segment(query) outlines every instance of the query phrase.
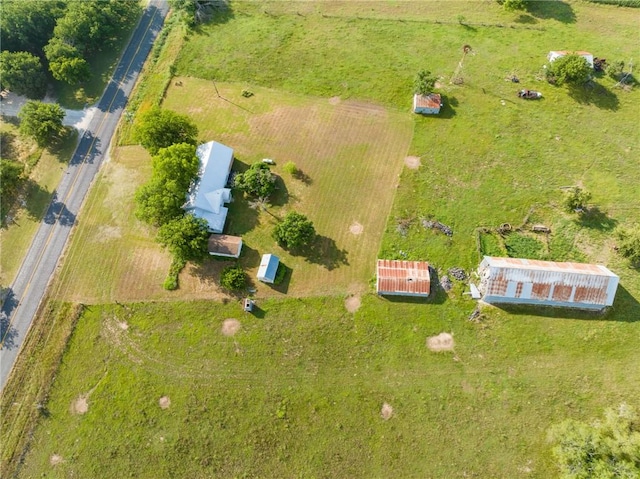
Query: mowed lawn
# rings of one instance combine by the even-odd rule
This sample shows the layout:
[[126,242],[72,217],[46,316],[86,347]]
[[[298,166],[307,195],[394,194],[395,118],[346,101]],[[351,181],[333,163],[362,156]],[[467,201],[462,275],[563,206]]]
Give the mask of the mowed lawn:
[[[259,302],[259,312],[255,316],[242,313],[239,305],[204,302],[90,306],[80,318],[19,477],[148,478],[188,477],[441,478],[548,478],[556,475],[546,437],[547,427],[568,417],[581,419],[600,415],[603,408],[625,402],[638,406],[640,391],[638,323],[497,314],[477,325],[458,313],[472,300],[457,298],[438,304],[391,302],[367,294],[355,314],[348,313],[342,298],[271,299]],[[427,338],[442,332],[452,332],[455,345],[453,352],[432,352],[425,345]],[[381,416],[384,402],[393,408],[390,419]]]
[[[163,106],[190,116],[198,126],[200,141],[219,140],[235,149],[235,170],[244,170],[252,163],[268,157],[277,160],[274,170],[279,176],[279,189],[266,211],[253,205],[237,191],[228,216],[226,232],[241,235],[245,245],[241,263],[253,279],[263,253],[276,253],[292,271],[284,284],[276,289],[257,283],[258,296],[287,293],[293,296],[365,292],[374,273],[376,257],[412,134],[412,118],[407,114],[367,103],[310,98],[254,87],[254,96],[248,99],[241,97],[242,86],[221,84],[216,87],[226,101],[218,98],[212,82],[181,77],[170,88]],[[140,147],[119,147],[103,170],[100,180],[90,196],[62,272],[57,294],[60,299],[90,302],[225,297],[218,284],[220,270],[229,263],[209,259],[203,266],[186,268],[180,279],[181,289],[175,293],[162,290],[162,281],[171,259],[153,240],[155,231],[135,219],[134,190],[150,176],[150,158]],[[294,256],[277,246],[271,235],[278,218],[293,210],[304,213],[314,222],[318,237],[310,251]],[[283,164],[293,161],[305,175],[296,179],[283,171]]]

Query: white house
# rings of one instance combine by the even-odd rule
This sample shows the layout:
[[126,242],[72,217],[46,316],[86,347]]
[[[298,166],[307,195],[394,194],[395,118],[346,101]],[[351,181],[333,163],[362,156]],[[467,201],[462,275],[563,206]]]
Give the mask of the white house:
[[558,262],[485,256],[479,267],[480,284],[479,289],[485,302],[494,303],[533,304],[599,310],[612,305],[620,278],[602,265],[565,262]]
[[228,208],[223,205],[231,201],[231,190],[226,187],[233,160],[233,149],[215,141],[212,141],[198,146],[196,153],[200,161],[200,169],[198,177],[190,189],[184,209],[199,218],[207,220],[209,232],[222,233],[224,229]]
[[577,55],[582,57],[586,59],[589,64],[593,69],[594,65],[594,58],[592,54],[588,52],[584,51],[574,51],[576,52],[568,51],[550,51],[548,55],[548,60],[550,63],[554,61],[559,58],[563,57],[567,55]]
[[279,264],[279,258],[272,254],[264,254],[261,259],[261,261],[257,275],[257,279],[263,282],[268,283],[274,283]]

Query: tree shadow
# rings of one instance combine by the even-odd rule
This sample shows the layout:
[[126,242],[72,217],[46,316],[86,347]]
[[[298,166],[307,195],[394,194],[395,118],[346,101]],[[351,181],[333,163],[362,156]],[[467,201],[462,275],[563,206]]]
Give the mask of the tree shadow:
[[52,196],[52,200],[45,214],[43,221],[47,224],[53,225],[57,222],[63,226],[71,226],[75,223],[76,215],[69,211],[64,203],[57,200],[57,194],[55,191]]
[[292,274],[292,269],[280,261],[279,268],[285,268],[284,276],[282,280],[279,284],[271,283],[264,283],[272,289],[279,292],[283,294],[287,294]]
[[570,86],[568,89],[569,96],[577,102],[586,105],[593,105],[602,109],[615,111],[619,109],[619,101],[617,95],[603,86],[595,82],[591,82],[585,86]]
[[0,340],[2,343],[2,348],[12,349],[18,346],[17,341],[18,332],[16,328],[11,325],[11,316],[18,304],[18,302],[11,288],[7,290],[3,291],[3,296],[2,307],[0,311]]
[[25,192],[26,192],[25,196],[28,198],[25,204],[25,209],[27,214],[30,219],[41,220],[44,216],[48,206],[53,199],[52,193],[44,188],[32,179],[28,178],[26,181]]
[[299,169],[297,169],[295,173],[292,176],[296,179],[300,181],[304,184],[308,186],[310,186],[313,182],[313,181],[309,175],[308,175],[303,171]]
[[8,159],[16,159],[17,153],[14,143],[17,137],[13,132],[9,131],[0,131],[0,158],[7,160]]
[[521,14],[514,20],[516,23],[525,24],[529,24],[529,25],[538,23],[538,20],[532,16],[527,14]]
[[559,0],[548,0],[544,1],[532,1],[526,3],[526,12],[539,19],[552,19],[564,23],[576,23],[576,16],[574,10],[569,4]]
[[[233,200],[228,206],[228,213],[225,228],[227,234],[241,236],[254,229],[259,224],[259,212],[257,207],[252,207],[247,197],[239,190],[234,190],[233,196]],[[244,253],[245,246],[242,248]]]
[[344,265],[350,265],[347,258],[348,254],[346,250],[338,248],[334,240],[325,236],[317,235],[315,240],[311,247],[303,252],[292,251],[292,255],[304,255],[307,262],[320,265],[330,271]]
[[219,281],[221,272],[225,267],[235,264],[235,260],[230,258],[218,257],[210,255],[198,263],[188,263],[188,274],[199,279],[203,283],[208,286],[219,285]]
[[575,222],[580,226],[605,232],[613,230],[617,226],[618,222],[617,220],[608,216],[606,212],[601,211],[597,206],[586,209],[586,211],[581,214]]
[[216,0],[209,2],[212,6],[212,9],[207,20],[203,23],[195,25],[192,29],[195,32],[199,34],[205,33],[203,27],[205,25],[224,24],[235,18],[234,13],[229,0]]
[[100,146],[102,141],[93,135],[93,133],[87,130],[83,135],[79,142],[77,147],[69,163],[71,165],[78,165],[84,162],[93,163],[95,159],[101,153]]
[[283,206],[289,202],[289,194],[288,189],[284,180],[280,175],[276,175],[276,189],[274,193],[269,197],[269,203],[274,206]]

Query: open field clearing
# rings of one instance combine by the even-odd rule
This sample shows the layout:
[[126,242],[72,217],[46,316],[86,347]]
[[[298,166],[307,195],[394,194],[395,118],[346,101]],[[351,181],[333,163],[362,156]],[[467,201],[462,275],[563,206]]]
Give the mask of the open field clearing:
[[[198,124],[202,141],[215,139],[233,147],[238,160],[233,168],[244,169],[251,163],[266,157],[277,159],[274,171],[281,176],[280,189],[266,211],[252,206],[237,193],[226,224],[228,233],[242,235],[245,246],[242,261],[251,277],[255,277],[262,253],[276,253],[293,272],[287,283],[275,289],[259,284],[258,295],[286,292],[296,296],[366,290],[373,273],[376,256],[411,136],[412,122],[407,115],[371,104],[313,99],[256,88],[255,97],[242,99],[238,85],[217,85],[221,95],[234,103],[217,98],[212,82],[184,78],[176,81],[167,92],[166,107],[190,115]],[[153,231],[135,219],[133,194],[150,173],[149,156],[137,147],[120,147],[104,169],[101,180],[91,195],[63,270],[57,296],[61,299],[94,302],[174,298],[207,298],[224,296],[217,285],[220,270],[228,263],[212,260],[194,270],[188,267],[181,276],[179,292],[162,291],[162,280],[169,267],[170,258],[153,240]],[[319,235],[315,250],[307,256],[293,256],[276,245],[270,234],[277,218],[292,209],[305,213],[312,219]],[[293,178],[281,170],[286,161],[293,161],[304,174],[302,179]]]
[[[501,312],[482,324],[471,324],[458,314],[468,300],[451,300],[441,304],[399,303],[365,295],[356,314],[348,314],[341,298],[289,299],[258,302],[259,315],[243,314],[238,304],[201,302],[88,307],[79,321],[19,477],[168,477],[439,477],[548,478],[554,476],[545,432],[550,425],[565,418],[598,415],[603,407],[625,401],[635,405],[640,394],[640,355],[636,342],[639,323],[519,316],[513,319]],[[427,342],[442,333],[453,334],[453,351],[432,352]]]

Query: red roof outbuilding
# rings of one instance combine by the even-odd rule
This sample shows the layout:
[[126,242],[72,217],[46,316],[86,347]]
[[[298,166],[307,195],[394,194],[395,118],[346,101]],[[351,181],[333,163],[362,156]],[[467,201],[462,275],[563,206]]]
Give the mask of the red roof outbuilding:
[[430,282],[429,263],[421,261],[385,260],[378,259],[377,264],[377,293],[383,295],[420,296],[425,297],[430,294]]

